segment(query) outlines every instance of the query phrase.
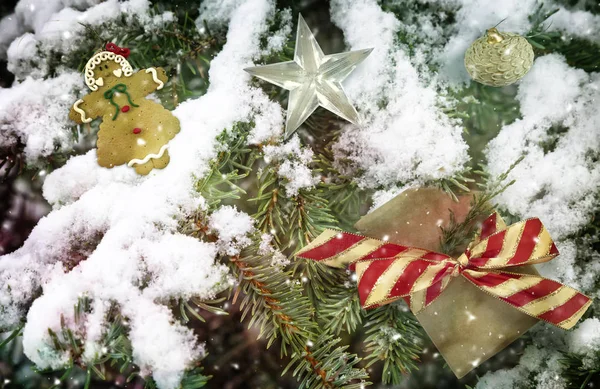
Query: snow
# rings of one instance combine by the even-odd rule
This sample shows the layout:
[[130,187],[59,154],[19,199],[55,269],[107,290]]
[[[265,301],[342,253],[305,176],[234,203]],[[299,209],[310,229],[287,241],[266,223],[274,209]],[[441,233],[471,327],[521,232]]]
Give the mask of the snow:
[[28,163],[37,164],[41,158],[50,156],[55,151],[61,152],[70,150],[75,142],[72,132],[73,124],[65,114],[83,90],[82,77],[78,72],[68,71],[55,78],[44,80],[39,80],[28,78],[21,83],[16,84],[11,88],[0,88],[0,130],[3,135],[0,139],[0,147],[7,147],[16,143],[19,138],[25,145],[25,156]]
[[36,32],[42,30],[47,23],[52,20],[53,15],[57,12],[67,7],[82,8],[86,8],[101,2],[100,0],[20,0],[15,7],[15,12],[24,27]]
[[569,67],[561,55],[551,54],[537,59],[533,69],[524,78],[519,88],[517,97],[521,104],[522,119],[503,127],[498,136],[487,147],[488,169],[494,177],[500,174],[523,154],[525,158],[508,176],[517,181],[497,198],[498,203],[511,213],[524,217],[538,217],[543,221],[555,240],[560,240],[577,231],[589,222],[597,205],[597,198],[600,188],[600,166],[594,160],[593,154],[600,148],[600,113],[595,106],[600,97],[600,74],[587,74],[583,71]]
[[306,147],[301,146],[300,140],[298,136],[294,135],[290,140],[278,145],[267,145],[263,148],[264,152],[264,158],[267,163],[272,163],[276,164],[276,170],[278,174],[285,182],[285,190],[288,197],[296,196],[301,189],[313,188],[321,180],[311,169],[309,165],[312,161],[314,154],[312,150]]
[[13,13],[4,17],[0,20],[0,59],[6,60],[6,52],[11,42],[16,38],[23,34],[25,31],[24,27],[19,21],[16,14]]
[[387,189],[396,185],[419,184],[452,176],[461,170],[468,159],[467,146],[461,136],[462,128],[443,113],[439,105],[441,101],[434,84],[430,84],[423,79],[404,50],[396,44],[396,37],[400,24],[393,14],[384,12],[375,0],[336,0],[331,3],[332,20],[342,30],[349,49],[374,48],[373,52],[349,77],[344,87],[363,118],[361,126],[347,125],[334,147],[335,157],[339,162],[349,158],[352,165],[349,171],[340,162],[338,167],[348,175],[356,174],[357,169],[364,173],[355,180],[361,187]]
[[[204,201],[194,190],[194,184],[209,168],[208,162],[215,156],[216,136],[239,121],[254,122],[258,132],[274,134],[281,131],[283,123],[282,109],[259,89],[249,86],[250,77],[242,70],[257,60],[264,49],[260,47],[261,38],[268,30],[267,19],[274,14],[274,2],[265,0],[247,0],[232,12],[226,45],[213,61],[209,73],[211,84],[206,95],[182,104],[172,113],[180,119],[181,131],[170,143],[171,163],[165,168],[143,177],[137,176],[126,165],[106,170],[97,165],[95,150],[70,159],[65,166],[48,175],[44,187],[44,193],[55,209],[38,223],[21,249],[0,258],[0,305],[3,309],[0,328],[8,328],[15,325],[27,314],[23,341],[26,355],[41,368],[58,366],[66,362],[69,355],[53,350],[47,329],[60,330],[60,317],[70,326],[75,326],[73,307],[81,296],[86,296],[95,304],[115,303],[126,319],[134,354],[134,362],[140,366],[144,374],[152,374],[160,389],[169,389],[177,387],[184,371],[192,366],[205,352],[191,331],[177,323],[165,303],[170,299],[194,296],[207,300],[229,285],[227,268],[214,262],[218,251],[224,249],[227,240],[239,248],[241,235],[229,235],[216,244],[204,242],[178,233],[181,220],[204,207]],[[82,325],[92,329],[86,357],[92,359],[103,350],[98,345],[103,329],[103,314],[95,311],[85,317]],[[223,207],[212,219],[216,221],[234,221],[226,217],[235,213]],[[252,226],[248,223],[235,224],[238,233]],[[79,331],[77,335],[85,337],[85,331]],[[227,232],[219,226],[219,234]],[[42,295],[34,299],[39,289]],[[246,214],[245,222],[252,221]],[[244,219],[243,213],[235,216]]]
[[268,36],[267,41],[267,46],[262,53],[267,54],[272,51],[281,51],[284,47],[291,35],[293,22],[292,19],[292,13],[290,7],[279,12],[280,18],[282,24],[278,30]]
[[564,356],[556,351],[552,351],[532,345],[526,348],[520,360],[520,364],[511,369],[503,369],[496,371],[487,373],[482,377],[478,381],[474,389],[485,389],[489,388],[500,389],[534,388],[555,389],[566,389],[567,385],[561,374],[563,367],[560,360]]
[[518,384],[524,381],[527,382],[527,377],[517,367],[512,369],[504,369],[496,371],[492,373],[487,373],[479,379],[475,389],[486,389],[490,388],[499,389],[514,389],[519,388]]
[[274,250],[272,254],[272,258],[270,264],[272,266],[278,268],[283,268],[291,263],[291,260],[280,251],[278,250]]
[[[169,308],[154,304],[150,299],[140,298],[130,304],[135,307],[131,312],[131,330],[129,334],[133,349],[134,360],[140,368],[143,375],[151,373],[159,388],[178,388],[183,375],[183,367],[190,366],[205,355],[204,346],[198,345],[192,330],[174,321]],[[126,310],[124,314],[130,314]]]
[[[260,114],[254,118],[254,126],[250,132],[248,139],[248,144],[255,145],[279,141],[283,133],[283,118],[282,109],[280,105],[265,98],[264,94],[259,89],[252,89],[254,102],[252,106],[260,108]],[[231,19],[232,11],[241,7],[242,0],[210,0],[202,3],[199,16],[196,21],[196,26],[200,31],[204,31],[204,22],[208,24],[210,29],[220,28]],[[274,30],[269,32],[266,46],[261,48],[253,55],[254,61],[248,63],[247,66],[254,66],[255,61],[274,51],[280,51],[292,32],[291,10],[283,10],[278,13],[282,23]],[[277,11],[273,8],[267,11],[266,18],[267,25],[273,24]],[[240,46],[235,42],[230,42],[233,51],[244,50],[244,46]],[[246,74],[240,74],[236,71],[236,76],[245,79],[250,76]],[[223,65],[222,71],[227,73],[230,69]],[[230,22],[230,30],[236,27]],[[229,109],[239,109],[230,105]],[[220,60],[227,61],[225,56]],[[218,109],[227,109],[225,106]],[[251,105],[246,105],[249,109]]]
[[273,243],[274,236],[271,234],[265,234],[267,233],[261,235],[261,240],[259,246],[258,254],[268,256],[266,255],[271,255],[271,266],[279,268],[283,268],[289,264],[290,264],[290,259],[281,252],[274,247]]
[[243,5],[245,0],[207,0],[202,2],[199,9],[200,15],[195,22],[200,31],[204,26],[205,22],[211,30],[215,28],[221,28],[225,27],[229,24],[234,11],[239,7]]
[[[486,30],[500,23],[498,30],[526,35],[533,26],[530,17],[538,12],[541,3],[537,0],[505,0],[501,2],[492,2],[485,0],[434,0],[433,2],[451,9],[456,9],[454,29],[441,53],[435,57],[434,61],[441,65],[439,72],[442,79],[454,85],[461,85],[470,79],[464,67],[464,53],[472,42],[484,34]],[[557,8],[560,10],[543,24],[548,31],[559,31],[568,35],[595,41],[600,40],[600,17],[584,11],[578,10],[571,11],[552,3],[546,3],[541,11],[543,13]]]
[[584,368],[588,369],[592,369],[598,365],[600,354],[600,320],[597,318],[589,318],[582,322],[578,326],[569,336],[569,351],[576,354],[583,355]]
[[539,325],[530,330],[533,344],[525,349],[518,365],[510,369],[503,369],[486,373],[478,382],[475,388],[480,389],[492,388],[497,389],[535,388],[554,389],[566,389],[568,386],[563,375],[564,365],[560,362],[564,357],[563,352],[569,352],[582,357],[585,369],[594,369],[598,364],[598,353],[600,349],[600,321],[596,318],[589,318],[579,323],[572,332],[562,331],[548,324]]
[[392,187],[386,190],[382,190],[375,192],[371,199],[373,203],[369,211],[369,213],[373,211],[394,198],[407,189],[416,188],[416,186],[412,186],[408,186],[400,187]]
[[[40,159],[51,155],[54,151],[65,152],[71,149],[75,140],[71,132],[74,125],[65,114],[71,105],[82,93],[84,87],[81,74],[59,66],[57,70],[59,77],[47,78],[49,70],[48,59],[68,55],[82,43],[83,23],[96,26],[125,14],[140,21],[149,32],[175,20],[171,12],[150,16],[148,0],[132,0],[124,2],[113,0],[102,2],[95,0],[53,0],[49,1],[21,0],[16,8],[16,13],[5,18],[0,23],[0,57],[7,56],[8,68],[21,82],[8,89],[0,89],[0,127],[7,136],[0,138],[0,146],[7,146],[15,143],[18,138],[26,145],[25,154],[28,163],[34,165],[41,163]],[[1,50],[7,45],[7,51]]]
[[106,334],[107,327],[105,321],[105,317],[108,313],[111,304],[108,302],[100,300],[96,300],[91,303],[91,307],[92,311],[89,315],[90,319],[84,324],[86,337],[84,345],[84,352],[82,356],[83,360],[88,363],[91,363],[104,355],[106,351],[101,343],[102,336]]
[[528,17],[535,13],[540,4],[535,0],[510,0],[494,3],[484,0],[467,0],[459,3],[460,7],[456,14],[456,31],[445,46],[439,60],[441,65],[440,73],[443,78],[453,83],[460,83],[468,81],[469,77],[464,66],[464,53],[472,42],[484,34],[486,30],[504,20],[497,28],[501,31],[507,31],[524,35],[531,27]]
[[[600,192],[600,167],[594,159],[594,155],[600,147],[600,114],[595,107],[600,96],[600,73],[589,74],[568,66],[564,58],[556,53],[537,58],[533,68],[521,81],[517,94],[522,118],[502,128],[498,136],[489,143],[486,152],[489,170],[493,177],[503,173],[520,155],[525,157],[510,174],[508,179],[516,182],[495,199],[502,208],[520,218],[539,217],[550,232],[561,254],[551,261],[537,266],[542,276],[560,281],[594,298],[599,298],[597,286],[600,279],[600,256],[593,248],[593,237],[573,237],[591,221],[596,211]],[[557,350],[570,351],[584,357],[584,363],[592,365],[598,361],[592,357],[600,348],[598,338],[598,319],[594,318],[581,322],[572,333],[553,330],[547,326],[539,326],[540,330],[533,331],[533,341],[541,348],[539,360],[556,354]],[[567,387],[560,375],[562,369],[540,365],[527,368],[523,374],[531,374],[539,387],[558,388]],[[486,374],[478,387],[488,384],[494,387],[510,387],[508,373],[523,370],[524,359],[515,369]]]
[[585,237],[577,241],[573,239],[569,239],[556,242],[560,255],[551,261],[536,266],[542,276],[553,279],[570,286],[593,298],[600,298],[600,292],[597,287],[600,280],[600,253],[594,250],[593,245],[593,238]]
[[[291,11],[276,11],[274,0],[210,0],[202,3],[197,24],[201,30],[205,20],[210,28],[228,28],[226,45],[210,65],[210,88],[205,96],[181,104],[173,113],[180,119],[182,131],[170,144],[171,164],[142,178],[125,165],[108,170],[97,166],[95,150],[74,158],[45,178],[44,195],[54,210],[39,222],[22,249],[0,258],[0,328],[9,328],[27,317],[24,333],[25,353],[41,368],[62,366],[70,355],[54,350],[47,329],[60,330],[62,318],[85,343],[84,360],[91,362],[102,356],[106,314],[113,304],[120,309],[131,337],[135,363],[163,389],[177,388],[185,371],[206,353],[191,331],[176,321],[167,306],[169,301],[193,296],[208,300],[231,284],[227,268],[217,262],[220,255],[235,255],[252,242],[253,218],[231,206],[223,206],[209,215],[208,227],[218,240],[208,243],[179,233],[180,223],[195,212],[206,212],[205,201],[194,190],[195,181],[206,173],[217,146],[215,136],[241,122],[253,123],[248,143],[263,146],[265,161],[274,165],[289,197],[314,186],[322,179],[309,168],[314,155],[296,136],[282,143],[283,109],[260,89],[250,86],[250,76],[242,70],[262,60],[267,53],[280,50],[292,33]],[[337,167],[345,174],[354,175],[360,187],[377,189],[374,202],[380,205],[404,189],[452,176],[462,170],[468,158],[460,124],[445,115],[443,89],[448,85],[456,87],[468,80],[461,59],[468,44],[508,15],[500,30],[524,33],[532,27],[528,17],[539,7],[536,0],[511,0],[493,3],[477,0],[426,0],[444,9],[457,10],[455,25],[437,25],[434,18],[422,15],[412,25],[382,10],[375,0],[331,0],[332,21],[342,30],[349,49],[375,48],[348,79],[344,87],[362,116],[362,125],[346,125],[334,149]],[[600,258],[590,247],[571,237],[587,224],[597,209],[600,169],[592,154],[600,148],[600,115],[596,109],[600,96],[600,74],[591,74],[569,67],[560,55],[548,55],[537,59],[530,73],[517,86],[522,118],[504,127],[486,150],[491,176],[502,174],[522,154],[525,158],[508,177],[517,181],[497,199],[503,209],[521,218],[539,216],[556,240],[561,256],[539,267],[542,274],[599,297],[596,286],[600,278]],[[68,108],[82,94],[83,76],[59,67],[56,78],[48,78],[47,53],[70,54],[81,42],[82,23],[99,26],[123,15],[139,19],[150,32],[175,20],[171,12],[152,16],[148,0],[21,0],[15,14],[0,20],[0,58],[6,57],[20,82],[9,89],[0,89],[0,124],[3,135],[0,146],[12,144],[18,136],[25,141],[27,162],[34,164],[54,151],[72,148]],[[526,349],[518,367],[485,374],[477,388],[545,387],[563,388],[558,348],[582,355],[591,367],[600,348],[600,320],[593,318],[583,321],[573,332],[551,331],[545,325],[531,331],[534,344]],[[562,9],[553,16],[551,29],[597,41],[600,19],[584,11]],[[272,256],[272,266],[285,267],[290,261],[272,245],[272,234],[261,234],[259,254]],[[397,39],[400,31],[413,31],[422,40],[412,58]],[[73,307],[83,295],[91,300],[92,311],[76,324]],[[437,75],[427,67],[431,57],[441,66]],[[280,21],[274,32],[269,31],[277,15]],[[552,342],[541,341],[552,334]]]
[[[114,0],[101,1],[95,0],[53,0],[49,1],[27,0],[21,0],[17,6],[16,17],[21,23],[12,29],[28,32],[14,39],[7,50],[8,68],[19,80],[28,76],[37,78],[46,77],[50,70],[47,57],[67,56],[80,46],[84,38],[84,24],[94,27],[116,20],[121,15],[125,16],[125,20],[130,22],[135,19],[144,25],[147,33],[163,27],[174,20],[174,15],[170,12],[151,16],[150,11],[150,4],[148,0],[132,0],[121,2]],[[106,28],[96,29],[101,38],[107,41],[112,40],[112,36],[106,36]]]
[[235,206],[222,206],[210,215],[208,226],[210,231],[218,236],[217,246],[219,247],[219,251],[223,254],[231,256],[238,255],[242,249],[253,243],[251,239],[248,235],[254,232],[254,219],[246,213],[238,211]]
[[[202,242],[190,237],[181,235],[165,235],[154,241],[149,242],[141,241],[133,245],[131,250],[136,250],[144,260],[145,271],[154,276],[144,291],[144,296],[154,300],[163,299],[166,303],[169,299],[180,297],[188,298],[205,289],[205,285],[218,285],[228,280],[224,276],[227,270],[223,267],[219,267],[217,272],[205,272],[213,266],[211,262],[198,260],[204,258],[215,258],[219,245]],[[240,236],[237,240],[230,242],[231,248],[222,244],[230,251],[246,242]],[[195,252],[199,259],[190,261],[190,256]],[[224,240],[223,236],[218,235],[220,240]]]
[[143,180],[131,169],[116,168],[114,169],[98,169],[96,154],[96,150],[91,150],[84,155],[70,160],[63,166],[59,169],[54,171],[45,178],[45,184],[43,188],[43,196],[56,210],[62,206],[70,204],[77,200],[84,194],[96,187],[117,183],[131,184]]
[[[9,62],[14,61],[17,57],[20,65],[28,62],[43,61],[45,60],[36,58],[38,51],[38,41],[33,33],[27,32],[16,39],[11,43],[7,50],[6,55]],[[12,65],[9,69],[12,72],[23,77],[31,77],[31,68],[27,67],[22,70],[18,69],[16,65]],[[38,74],[34,72],[33,76],[38,76]]]
[[600,15],[594,15],[589,12],[583,11],[581,10],[569,11],[561,7],[557,13],[553,15],[550,19],[552,23],[549,30],[557,30],[569,35],[575,36],[587,39],[594,42],[600,42]]

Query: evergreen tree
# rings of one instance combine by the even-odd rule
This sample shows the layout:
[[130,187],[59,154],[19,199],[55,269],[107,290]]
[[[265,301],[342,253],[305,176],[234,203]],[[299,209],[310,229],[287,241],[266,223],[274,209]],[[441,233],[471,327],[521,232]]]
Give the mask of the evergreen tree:
[[[527,2],[504,23],[508,29],[525,17],[527,30],[519,31],[535,49],[537,72],[520,84],[499,88],[444,78],[453,43],[467,36],[466,17],[482,31],[494,25],[511,5],[436,1],[260,1],[87,1],[53,1],[39,14],[23,10],[44,6],[44,2],[20,0],[16,6],[2,4],[0,79],[0,177],[0,270],[0,330],[5,331],[0,348],[0,388],[171,388],[339,388],[390,387],[407,388],[462,387],[495,388],[514,375],[513,388],[551,387],[545,371],[556,373],[557,387],[584,388],[600,381],[600,342],[596,302],[571,336],[540,325],[459,381],[447,367],[413,315],[401,301],[370,310],[361,309],[354,273],[293,256],[327,228],[356,232],[354,225],[372,206],[378,206],[407,187],[435,186],[454,199],[477,191],[467,219],[444,228],[440,245],[447,254],[471,241],[478,220],[496,208],[511,222],[545,207],[522,208],[519,196],[529,196],[518,184],[528,181],[535,146],[545,155],[573,146],[566,137],[594,128],[580,143],[598,141],[600,120],[590,105],[600,84],[600,8],[591,2]],[[131,50],[129,61],[134,69],[164,68],[170,80],[154,97],[180,118],[184,139],[170,149],[172,162],[187,151],[184,163],[170,163],[192,168],[190,184],[156,174],[144,190],[165,193],[166,206],[155,203],[130,226],[142,230],[139,236],[109,242],[111,235],[130,233],[118,219],[137,204],[114,208],[115,193],[130,193],[124,202],[143,196],[142,181],[125,167],[108,170],[93,165],[99,121],[79,126],[65,121],[69,110],[56,114],[52,96],[40,102],[28,96],[47,93],[49,82],[61,80],[67,98],[84,96],[83,71],[89,58],[111,41]],[[301,12],[327,54],[345,51],[357,41],[387,23],[395,28],[390,50],[381,49],[391,69],[385,90],[368,107],[357,103],[359,112],[388,127],[419,127],[413,113],[394,114],[396,103],[431,119],[422,131],[428,143],[456,128],[455,162],[436,157],[449,150],[437,143],[418,150],[360,144],[357,128],[320,107],[289,140],[283,138],[283,117],[289,94],[280,88],[249,76],[237,85],[242,67],[293,60],[296,24]],[[567,206],[576,217],[563,225],[543,218],[569,262],[544,267],[543,275],[566,282],[578,281],[578,290],[597,298],[600,282],[600,225],[598,221],[600,185],[565,179],[565,186],[575,189],[565,195],[549,184],[526,203],[544,200],[549,206],[568,198]],[[81,294],[68,310],[57,302],[53,328],[38,328],[48,302],[59,298],[57,272],[72,273],[65,297],[79,286],[73,276],[101,253],[137,255],[135,290],[127,299],[139,298],[140,315],[148,314],[148,322],[136,318],[130,306],[93,288]],[[564,93],[579,110],[574,118],[531,117],[531,91],[553,70],[569,87]],[[498,140],[510,125],[524,125],[537,119],[538,139],[526,139],[506,166],[498,166]],[[160,361],[160,352],[140,348],[145,339],[173,350],[173,339],[180,341],[186,369]],[[598,150],[589,149],[570,161],[592,181],[598,176]],[[60,130],[44,133],[54,147],[37,147],[34,131],[48,125]],[[209,258],[201,274],[186,274],[183,266],[198,257]],[[357,26],[346,19],[362,6],[363,17],[371,17],[372,26]],[[154,252],[166,263],[179,257],[178,269],[163,267],[151,259]],[[411,167],[393,158],[394,154],[411,153]],[[162,328],[164,318],[169,330],[163,339],[150,337]],[[564,20],[586,22],[587,34]],[[413,72],[420,91],[411,93],[413,79],[400,74]],[[564,161],[556,158],[540,168],[545,172]],[[110,210],[111,215],[98,216],[90,205],[98,203],[99,212]],[[23,117],[39,113],[41,119],[28,124]],[[394,102],[394,89],[408,91]],[[60,79],[75,74],[81,84]],[[376,117],[376,108],[395,117]],[[161,286],[155,286],[160,272],[164,272]],[[432,160],[441,166],[422,167]]]

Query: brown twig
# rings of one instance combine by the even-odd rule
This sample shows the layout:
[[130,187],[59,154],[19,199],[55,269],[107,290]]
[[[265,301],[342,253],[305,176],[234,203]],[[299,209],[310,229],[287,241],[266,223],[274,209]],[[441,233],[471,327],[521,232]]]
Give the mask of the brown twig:
[[327,375],[326,371],[318,367],[319,361],[318,361],[313,357],[311,351],[307,348],[309,347],[305,347],[306,354],[305,358],[311,365],[313,369],[321,379],[325,388],[333,388],[334,386],[332,385],[330,380],[327,380]]
[[[298,327],[292,324],[292,319],[287,315],[279,312],[282,308],[278,299],[271,297],[273,293],[266,285],[265,283],[259,281],[254,278],[256,274],[248,269],[248,267],[241,261],[239,256],[233,256],[230,260],[241,270],[244,277],[248,278],[250,283],[257,289],[260,291],[268,307],[275,312],[277,312],[277,316],[282,320],[282,325],[294,331],[298,331]],[[239,288],[235,293],[234,302],[239,292]]]

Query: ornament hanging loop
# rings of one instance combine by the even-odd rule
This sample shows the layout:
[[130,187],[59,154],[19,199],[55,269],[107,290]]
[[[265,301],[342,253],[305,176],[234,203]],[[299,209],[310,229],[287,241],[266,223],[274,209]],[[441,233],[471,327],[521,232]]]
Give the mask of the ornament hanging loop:
[[487,30],[487,42],[491,44],[498,43],[504,40],[504,38],[500,32],[494,27]]

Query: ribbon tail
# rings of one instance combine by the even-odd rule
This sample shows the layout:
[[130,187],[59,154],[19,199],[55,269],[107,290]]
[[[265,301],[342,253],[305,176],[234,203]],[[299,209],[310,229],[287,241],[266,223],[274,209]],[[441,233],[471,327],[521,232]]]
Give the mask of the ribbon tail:
[[591,305],[591,299],[571,287],[562,284],[536,275],[522,274],[506,272],[490,272],[471,270],[466,270],[461,274],[481,290],[509,304],[532,317],[542,320],[564,329],[569,329],[573,327]]
[[128,92],[126,91],[123,93],[126,94],[127,99],[131,106],[135,107],[139,107],[139,105],[135,104],[132,100]]
[[120,107],[113,101],[113,97],[111,95],[110,100],[110,105],[111,103],[114,107],[115,105],[115,116],[114,114],[112,121],[116,120],[119,114],[120,109],[119,109]]
[[296,254],[297,257],[317,261],[329,266],[341,268],[351,265],[351,270],[356,270],[358,287],[361,304],[364,308],[373,308],[403,298],[413,301],[409,304],[413,311],[420,311],[433,302],[442,292],[450,280],[450,274],[457,265],[449,256],[417,248],[404,246],[341,231],[326,230]]
[[416,315],[422,311],[435,301],[442,293],[447,287],[450,283],[453,277],[449,276],[445,276],[440,280],[434,283],[433,285],[426,289],[418,291],[413,293],[405,299],[411,311]]

